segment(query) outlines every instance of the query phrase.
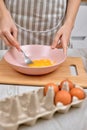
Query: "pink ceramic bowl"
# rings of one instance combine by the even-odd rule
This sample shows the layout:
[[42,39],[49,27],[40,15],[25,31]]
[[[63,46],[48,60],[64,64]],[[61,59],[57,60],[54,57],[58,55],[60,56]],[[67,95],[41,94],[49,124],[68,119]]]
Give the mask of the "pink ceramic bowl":
[[34,75],[41,75],[49,73],[57,69],[58,68],[58,64],[59,65],[65,61],[66,57],[64,54],[62,49],[51,49],[51,47],[46,45],[23,45],[25,46],[21,46],[21,47],[28,56],[29,54],[29,56],[32,60],[46,58],[44,59],[49,59],[54,62],[55,62],[55,64],[51,66],[36,68],[38,67],[34,68],[30,67],[25,64],[24,61],[24,57],[22,53],[17,51],[15,48],[12,48],[9,50],[7,52],[4,56],[5,61],[8,62],[11,67],[17,71],[23,73],[23,74]]

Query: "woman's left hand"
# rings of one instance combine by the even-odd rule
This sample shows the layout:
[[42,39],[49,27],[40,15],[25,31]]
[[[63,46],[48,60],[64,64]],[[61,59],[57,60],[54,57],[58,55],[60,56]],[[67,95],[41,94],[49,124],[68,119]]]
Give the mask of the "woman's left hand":
[[54,40],[51,46],[53,49],[56,48],[63,48],[64,53],[66,56],[67,52],[67,48],[69,43],[70,35],[72,30],[71,27],[67,26],[69,25],[64,24],[58,31],[56,34],[56,37],[55,35]]

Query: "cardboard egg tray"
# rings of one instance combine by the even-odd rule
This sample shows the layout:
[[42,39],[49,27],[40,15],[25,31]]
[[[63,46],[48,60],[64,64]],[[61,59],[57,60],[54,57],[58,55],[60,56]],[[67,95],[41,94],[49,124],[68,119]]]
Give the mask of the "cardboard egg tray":
[[[81,107],[82,103],[85,99],[81,100],[80,100],[75,97],[73,97],[72,103],[68,105],[64,106],[62,103],[58,103],[56,106],[54,103],[54,92],[52,87],[49,87],[48,91],[46,96],[43,95],[44,88],[40,88],[37,90],[31,91],[33,92],[24,93],[20,95],[13,96],[9,98],[6,98],[2,100],[0,100],[0,130],[17,130],[18,128],[21,124],[28,125],[34,125],[39,118],[49,119],[52,118],[55,112],[64,113],[65,113],[72,107]],[[74,87],[78,87],[80,86],[76,86]]]

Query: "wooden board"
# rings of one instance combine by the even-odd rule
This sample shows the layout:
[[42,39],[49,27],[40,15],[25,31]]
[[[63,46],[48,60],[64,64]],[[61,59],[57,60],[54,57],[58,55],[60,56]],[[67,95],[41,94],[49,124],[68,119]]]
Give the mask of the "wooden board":
[[[57,83],[67,78],[74,82],[75,83],[76,83],[80,85],[85,88],[87,88],[87,73],[85,71],[83,63],[81,58],[77,57],[68,57],[65,62],[60,65],[57,70],[49,74],[40,76],[35,76],[25,75],[18,72],[13,69],[9,66],[10,65],[6,63],[4,59],[1,60],[0,65],[0,83],[5,84],[14,84],[23,85],[27,85],[42,86],[49,82],[53,82]],[[70,71],[70,66],[73,65],[76,67],[77,71],[77,75],[75,76],[72,75]]]

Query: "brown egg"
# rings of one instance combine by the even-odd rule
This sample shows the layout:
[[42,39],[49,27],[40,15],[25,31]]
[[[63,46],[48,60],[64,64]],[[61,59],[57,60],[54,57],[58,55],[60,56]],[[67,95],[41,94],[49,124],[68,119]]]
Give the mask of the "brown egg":
[[59,91],[58,91],[55,97],[55,104],[57,104],[59,102],[63,103],[63,105],[67,105],[71,103],[71,97],[70,93],[65,90],[61,90]]
[[58,86],[54,83],[49,83],[45,85],[44,90],[44,94],[45,96],[47,92],[49,87],[53,87],[55,95],[59,90]]
[[62,89],[65,84],[69,87],[69,89],[70,91],[73,87],[74,89],[74,84],[72,83],[73,82],[67,79],[66,79],[62,81],[59,86],[60,90]]
[[78,88],[74,88],[72,89],[71,89],[70,93],[72,97],[75,96],[79,99],[84,99],[85,97],[85,93],[82,89]]

